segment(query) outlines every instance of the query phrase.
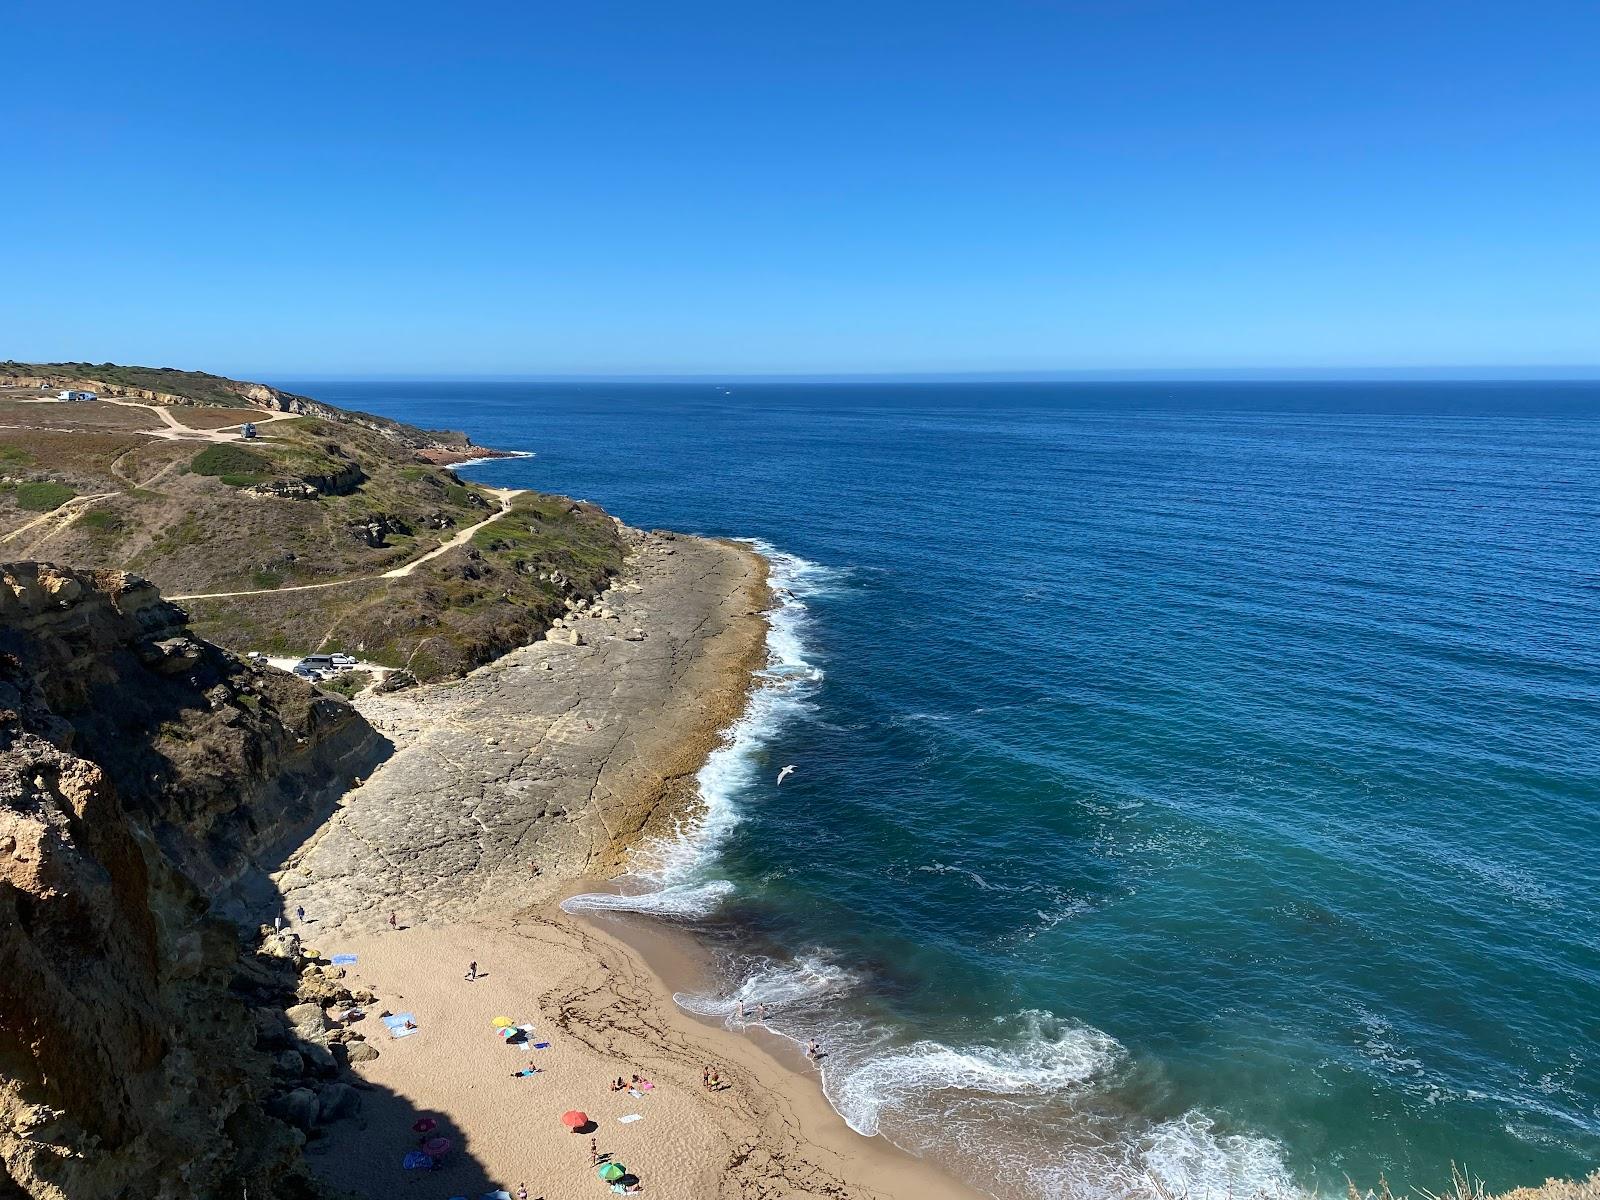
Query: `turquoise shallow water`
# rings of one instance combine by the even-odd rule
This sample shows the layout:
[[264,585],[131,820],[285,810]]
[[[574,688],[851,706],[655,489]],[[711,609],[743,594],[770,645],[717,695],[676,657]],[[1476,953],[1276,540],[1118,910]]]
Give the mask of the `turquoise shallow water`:
[[1193,1191],[1342,1190],[1344,1180],[1438,1186],[1456,1159],[1498,1188],[1600,1166],[1600,386],[1555,384],[770,386],[285,383],[334,402],[470,432],[479,442],[536,451],[536,458],[466,468],[472,477],[587,496],[633,523],[763,539],[789,597],[775,636],[775,685],[704,779],[712,820],[649,865],[671,908],[722,949],[726,987],[683,1003],[736,1024],[739,1005],[790,1036],[823,1038],[828,1095],[852,1124],[943,1159],[1006,1198],[1138,1194],[1154,1179]]

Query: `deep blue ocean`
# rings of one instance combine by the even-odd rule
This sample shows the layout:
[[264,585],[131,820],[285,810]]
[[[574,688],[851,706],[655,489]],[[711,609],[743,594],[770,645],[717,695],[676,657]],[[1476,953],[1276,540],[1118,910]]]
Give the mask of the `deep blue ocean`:
[[463,468],[469,478],[588,497],[633,524],[761,540],[781,588],[768,689],[702,778],[707,816],[639,869],[671,910],[719,947],[727,977],[717,994],[680,998],[701,1013],[824,1041],[827,1094],[852,1125],[940,1159],[1008,1200],[1148,1194],[1151,1183],[1211,1196],[1367,1186],[1442,1187],[1455,1160],[1497,1189],[1600,1167],[1600,384],[690,385],[282,382],[282,386],[537,456]]

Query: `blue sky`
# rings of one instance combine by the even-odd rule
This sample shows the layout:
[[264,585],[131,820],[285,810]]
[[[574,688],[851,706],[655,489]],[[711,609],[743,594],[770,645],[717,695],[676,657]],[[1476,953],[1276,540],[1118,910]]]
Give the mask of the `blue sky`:
[[8,284],[0,293],[0,357],[136,361],[259,374],[1051,371],[1057,369],[1597,364],[1600,353],[1600,4],[1421,3],[880,2],[413,4],[20,4],[0,16],[7,57],[0,137],[9,171],[0,201]]

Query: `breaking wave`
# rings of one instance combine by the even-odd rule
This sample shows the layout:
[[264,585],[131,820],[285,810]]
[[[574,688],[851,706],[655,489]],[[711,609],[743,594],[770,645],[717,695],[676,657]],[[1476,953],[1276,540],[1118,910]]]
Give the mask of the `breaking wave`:
[[767,561],[774,605],[768,613],[767,659],[744,714],[731,725],[696,776],[701,809],[677,820],[670,832],[635,849],[629,872],[622,879],[623,894],[587,893],[568,898],[560,906],[569,913],[588,911],[631,912],[682,918],[709,917],[736,888],[729,880],[706,878],[719,850],[744,817],[739,801],[762,769],[761,754],[782,727],[811,710],[813,697],[824,672],[808,659],[801,632],[808,619],[805,598],[827,588],[837,574],[834,570],[781,551],[757,538],[745,541]]

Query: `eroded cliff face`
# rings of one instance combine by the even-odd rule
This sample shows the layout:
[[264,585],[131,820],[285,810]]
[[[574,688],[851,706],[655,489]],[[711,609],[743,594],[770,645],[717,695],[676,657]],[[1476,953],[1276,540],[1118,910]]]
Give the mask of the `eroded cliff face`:
[[354,770],[382,753],[372,730],[350,708],[289,676],[250,667],[187,634],[182,613],[142,580],[118,572],[80,573],[32,563],[0,567],[0,1162],[13,1187],[30,1196],[82,1200],[116,1197],[299,1197],[312,1194],[299,1165],[302,1135],[263,1110],[271,1073],[250,1012],[231,989],[239,967],[238,932],[209,914],[211,896],[270,852],[273,840],[302,832]]
[[64,749],[98,764],[114,781],[121,803],[140,818],[175,864],[210,897],[243,876],[281,841],[302,832],[347,786],[383,756],[385,746],[353,708],[278,670],[248,664],[188,633],[184,611],[162,598],[151,583],[123,571],[77,572],[41,564],[0,566],[0,653],[10,653],[33,681],[49,713],[42,733]]

